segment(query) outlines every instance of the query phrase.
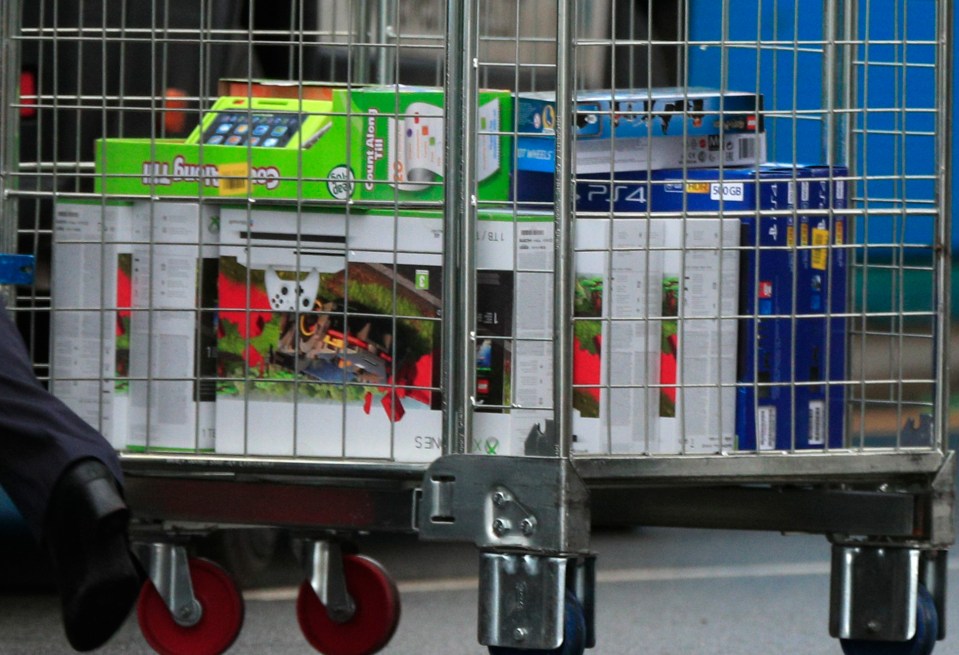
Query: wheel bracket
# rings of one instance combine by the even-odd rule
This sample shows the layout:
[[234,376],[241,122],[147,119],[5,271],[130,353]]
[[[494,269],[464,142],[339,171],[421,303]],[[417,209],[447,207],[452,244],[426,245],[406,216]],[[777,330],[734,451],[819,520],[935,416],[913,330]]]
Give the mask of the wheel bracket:
[[194,594],[186,550],[183,546],[166,543],[137,543],[134,547],[136,554],[145,568],[151,581],[170,612],[175,623],[182,627],[192,627],[199,623],[203,615],[203,608]]
[[339,543],[330,540],[303,540],[303,560],[311,587],[326,610],[329,617],[333,622],[342,624],[351,620],[356,613],[356,603],[347,590],[342,549]]

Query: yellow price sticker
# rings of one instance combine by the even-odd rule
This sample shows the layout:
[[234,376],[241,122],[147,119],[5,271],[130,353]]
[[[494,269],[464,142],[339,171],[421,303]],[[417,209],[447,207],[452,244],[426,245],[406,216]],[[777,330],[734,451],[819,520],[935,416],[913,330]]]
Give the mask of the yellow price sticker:
[[238,162],[239,163],[224,164],[219,167],[219,195],[225,196],[236,195],[247,195],[250,189],[249,170],[248,164],[244,162]]
[[814,247],[811,264],[812,268],[818,270],[826,270],[828,263],[829,230],[823,229],[814,229],[812,232],[812,244]]

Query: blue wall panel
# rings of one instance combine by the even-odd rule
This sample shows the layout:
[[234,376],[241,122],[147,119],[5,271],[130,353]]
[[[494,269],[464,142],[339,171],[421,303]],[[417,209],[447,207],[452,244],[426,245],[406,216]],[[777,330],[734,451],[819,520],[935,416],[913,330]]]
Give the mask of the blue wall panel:
[[[864,42],[855,48],[853,73],[857,94],[856,105],[864,110],[854,113],[852,154],[860,176],[867,178],[855,189],[861,205],[874,209],[932,208],[935,189],[935,62],[937,29],[935,0],[859,0],[858,37]],[[688,75],[690,84],[759,91],[765,95],[770,160],[788,163],[825,163],[823,78],[831,72],[824,68],[824,32],[822,3],[817,0],[690,0]],[[901,214],[871,218],[869,225],[857,225],[860,240],[879,247],[882,243],[930,245],[933,238],[934,216]],[[959,229],[953,240],[959,244]]]

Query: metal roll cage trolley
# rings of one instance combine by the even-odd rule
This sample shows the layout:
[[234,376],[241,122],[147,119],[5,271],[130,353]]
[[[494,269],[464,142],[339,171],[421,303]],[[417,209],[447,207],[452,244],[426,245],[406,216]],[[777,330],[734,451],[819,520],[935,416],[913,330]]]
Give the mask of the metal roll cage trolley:
[[[377,564],[345,552],[342,543],[358,532],[416,533],[423,541],[472,542],[479,551],[479,641],[496,653],[580,653],[595,646],[596,557],[589,544],[592,523],[804,532],[825,535],[832,545],[830,632],[848,653],[930,653],[937,639],[945,638],[947,552],[955,537],[955,454],[946,450],[949,425],[949,290],[952,2],[936,2],[939,34],[936,48],[937,152],[933,363],[935,394],[927,419],[904,428],[930,447],[892,447],[680,455],[673,457],[575,454],[573,436],[573,299],[576,225],[575,153],[577,2],[556,1],[556,94],[552,312],[552,415],[526,443],[526,455],[473,455],[476,365],[477,282],[475,249],[479,71],[479,0],[463,0],[447,4],[446,29],[443,308],[442,341],[443,454],[430,464],[199,453],[123,452],[128,498],[137,515],[136,547],[149,572],[151,591],[138,610],[150,643],[185,654],[199,638],[212,653],[225,651],[239,630],[243,605],[227,576],[187,556],[191,538],[224,526],[272,526],[290,530],[301,542],[306,578],[297,604],[300,621],[311,643],[324,653],[372,653],[386,644],[398,621],[397,589]],[[28,306],[33,260],[17,251],[19,200],[44,194],[23,184],[17,145],[20,121],[19,51],[23,38],[17,1],[0,6],[3,22],[2,142],[0,253],[0,282],[15,306]],[[852,130],[843,108],[856,106],[851,76],[840,72],[853,66],[856,1],[823,0],[826,58],[835,65],[824,80],[824,147],[828,163],[850,164],[855,154],[848,145]],[[371,602],[386,608],[375,619],[365,650],[342,650],[342,641],[357,638],[358,607]],[[899,644],[902,650],[875,650]]]

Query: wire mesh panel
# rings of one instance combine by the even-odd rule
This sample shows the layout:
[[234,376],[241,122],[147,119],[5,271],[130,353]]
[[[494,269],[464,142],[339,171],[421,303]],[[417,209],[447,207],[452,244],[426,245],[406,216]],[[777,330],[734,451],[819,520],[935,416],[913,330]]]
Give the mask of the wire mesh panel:
[[[862,638],[931,649],[945,597],[946,550],[954,540],[954,456],[949,452],[951,3],[944,0],[199,0],[41,0],[0,3],[0,289],[20,325],[41,381],[121,450],[140,532],[153,542],[222,525],[280,526],[303,533],[310,580],[300,594],[342,618],[356,610],[344,577],[356,561],[332,542],[354,531],[415,532],[424,540],[473,542],[480,551],[479,638],[486,646],[579,652],[595,643],[595,558],[588,544],[592,519],[623,524],[765,529],[826,534],[833,543],[831,631],[849,645]],[[174,615],[194,607],[178,545],[153,544],[149,570]]]
[[703,455],[836,453],[941,449],[947,423],[948,264],[947,4],[928,0],[728,0],[724,2],[489,0],[467,3],[462,22],[443,1],[121,2],[45,2],[4,5],[4,251],[39,255],[36,281],[12,292],[40,376],[123,451],[427,463],[444,452],[550,456],[567,448],[581,458],[680,461]]
[[[949,108],[941,74],[948,51],[943,48],[948,20],[935,2],[685,2],[681,30],[663,45],[678,52],[677,89],[619,87],[597,92],[582,88],[576,100],[577,300],[573,348],[584,364],[573,371],[578,449],[583,453],[644,455],[826,452],[942,447],[947,416],[943,374],[947,342],[948,190],[943,174],[949,156],[945,130]],[[641,38],[631,45],[653,52],[654,41]],[[578,51],[604,46],[584,38]],[[661,3],[642,2],[651,17]],[[602,168],[592,157],[602,149],[606,159]]]

